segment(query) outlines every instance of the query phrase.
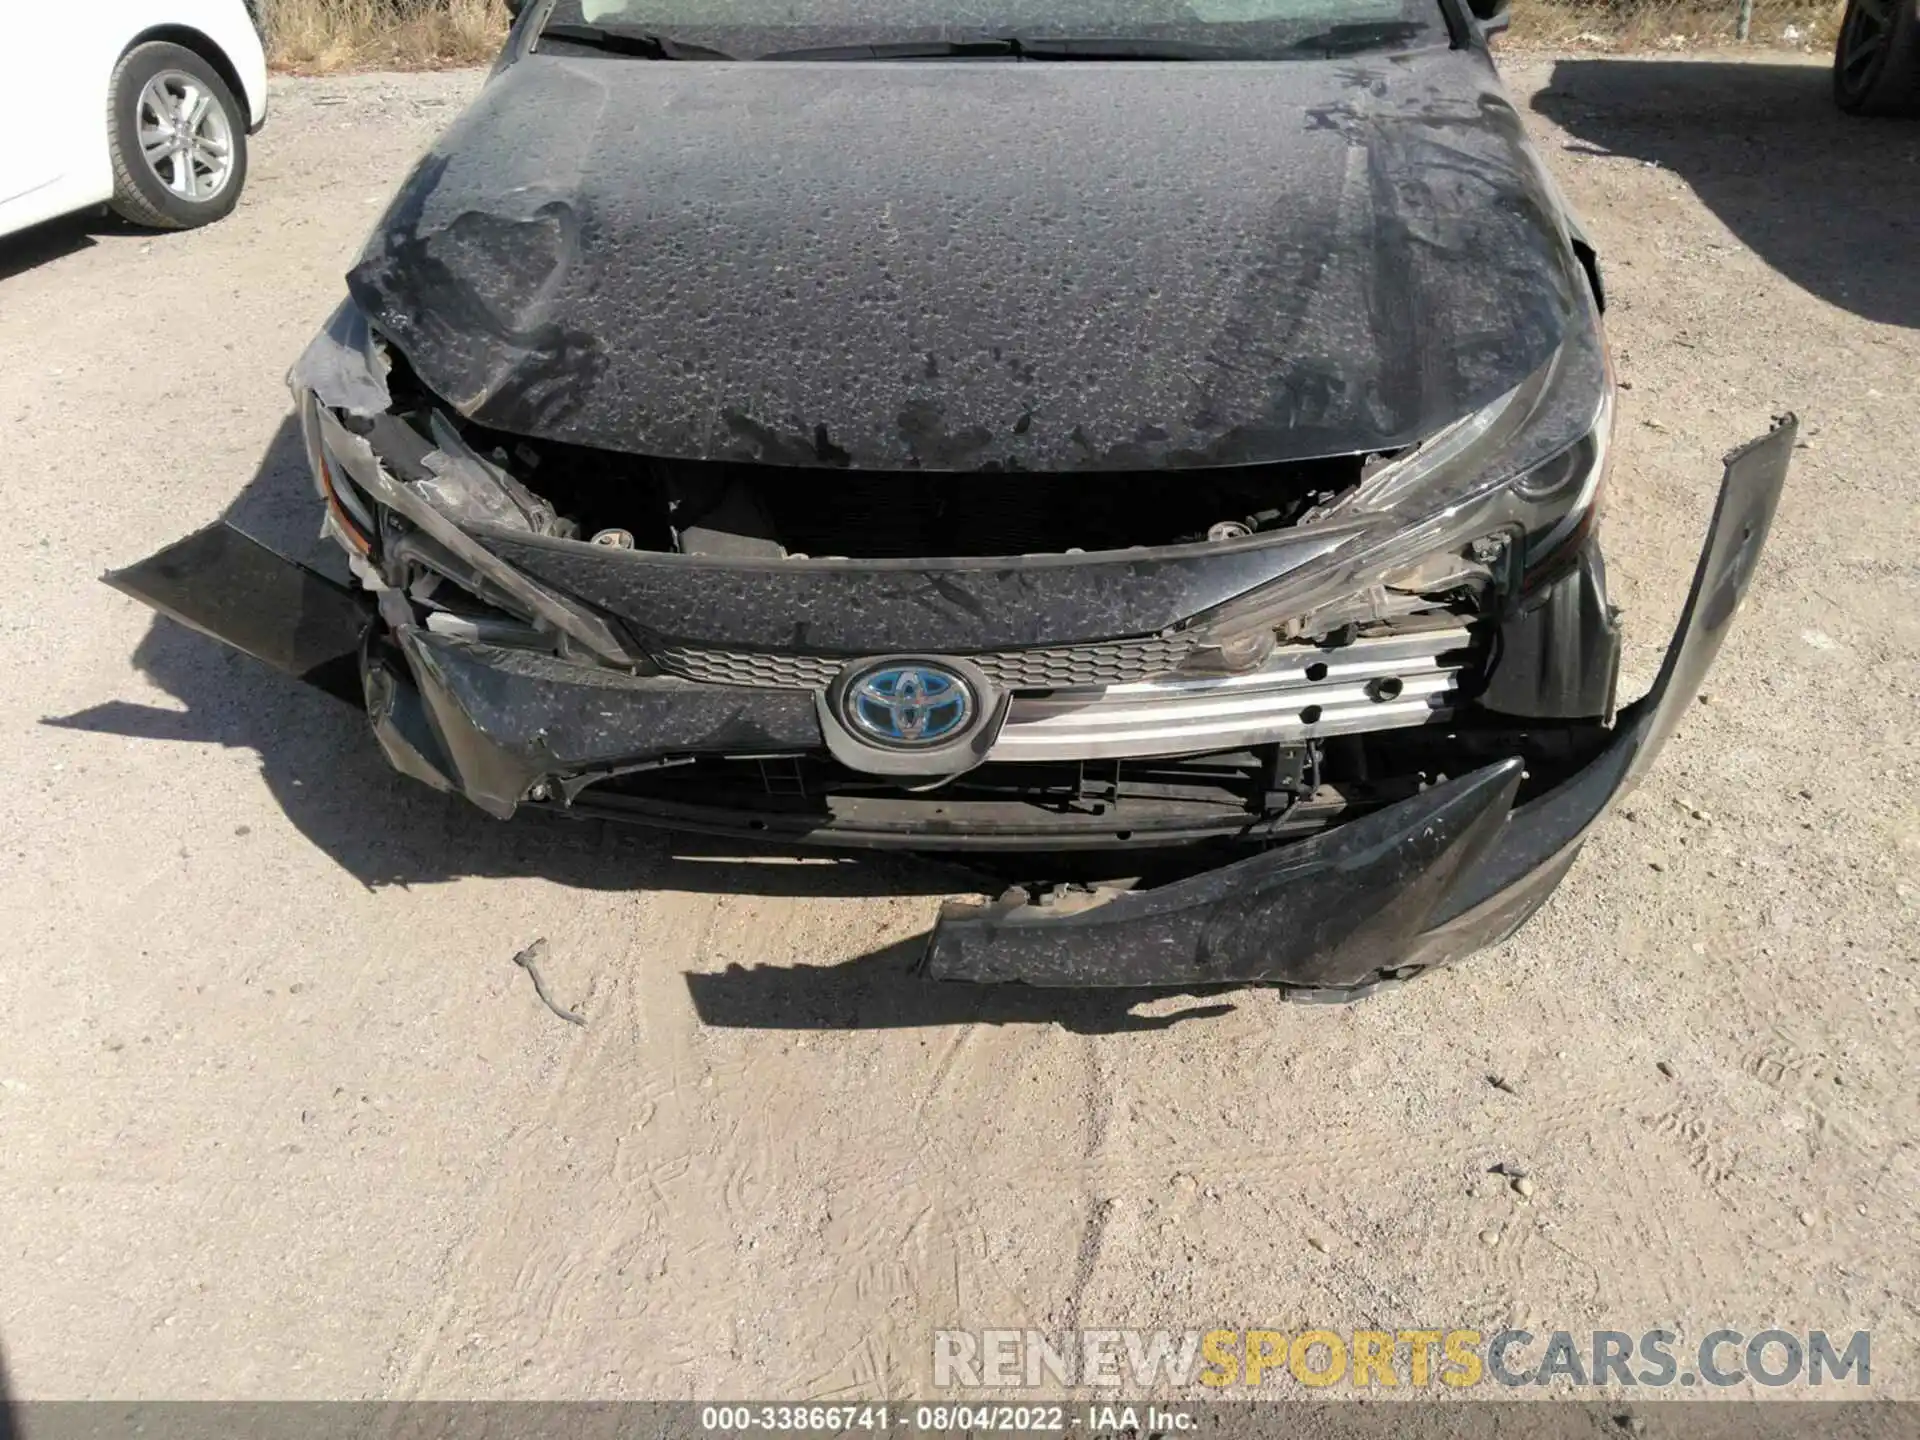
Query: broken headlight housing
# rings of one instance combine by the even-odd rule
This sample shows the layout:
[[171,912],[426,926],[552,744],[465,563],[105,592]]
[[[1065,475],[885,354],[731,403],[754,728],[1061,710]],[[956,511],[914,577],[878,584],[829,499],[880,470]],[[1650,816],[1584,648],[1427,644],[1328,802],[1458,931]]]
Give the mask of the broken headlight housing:
[[1200,646],[1228,655],[1250,647],[1253,637],[1316,638],[1371,619],[1390,619],[1416,597],[1473,589],[1504,605],[1555,576],[1584,543],[1594,521],[1610,457],[1614,385],[1598,323],[1575,330],[1543,366],[1518,386],[1369,473],[1358,486],[1305,521],[1304,528],[1323,527],[1331,542],[1325,554],[1294,572],[1195,620]]
[[325,442],[318,402],[310,391],[298,395],[299,416],[310,474],[326,508],[324,530],[343,546],[351,557],[364,558],[374,555],[378,530],[374,507],[348,476]]

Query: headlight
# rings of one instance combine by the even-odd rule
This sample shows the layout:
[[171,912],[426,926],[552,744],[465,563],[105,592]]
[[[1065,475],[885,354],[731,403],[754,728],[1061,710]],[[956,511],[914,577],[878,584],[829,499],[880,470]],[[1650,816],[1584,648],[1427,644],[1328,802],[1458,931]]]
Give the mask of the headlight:
[[1318,634],[1366,614],[1369,595],[1434,593],[1472,578],[1510,595],[1551,576],[1561,558],[1576,550],[1592,523],[1607,469],[1613,420],[1613,378],[1598,328],[1581,326],[1545,365],[1512,390],[1366,476],[1360,484],[1304,524],[1325,528],[1339,538],[1325,556],[1257,591],[1228,602],[1195,622],[1204,643],[1229,648],[1250,632],[1278,629],[1290,634]]
[[299,409],[308,462],[317,489],[326,503],[329,525],[351,552],[370,556],[377,531],[371,505],[327,450],[319,421],[318,401],[309,390],[299,398]]

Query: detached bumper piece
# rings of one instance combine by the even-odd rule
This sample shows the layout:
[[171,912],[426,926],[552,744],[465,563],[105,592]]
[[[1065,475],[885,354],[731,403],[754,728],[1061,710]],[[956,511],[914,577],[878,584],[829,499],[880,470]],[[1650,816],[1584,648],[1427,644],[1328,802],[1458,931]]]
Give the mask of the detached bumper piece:
[[362,637],[376,609],[371,595],[346,587],[285,557],[225,523],[217,523],[180,540],[144,560],[103,577],[107,584],[184,624],[355,705],[362,703],[358,656]]
[[1274,851],[1140,894],[1126,894],[1067,918],[1030,903],[1004,907],[947,906],[925,961],[929,976],[1073,986],[1197,985],[1231,981],[1281,980],[1296,985],[1344,984],[1393,963],[1425,925],[1454,880],[1485,853],[1505,820],[1520,782],[1522,763],[1516,759],[1489,766],[1413,800]]
[[1346,1000],[1505,939],[1536,910],[1569,868],[1586,834],[1613,798],[1639,780],[1696,696],[1748,587],[1781,493],[1796,427],[1788,416],[1766,436],[1729,455],[1716,510],[1688,598],[1659,675],[1648,695],[1620,715],[1615,738],[1597,758],[1552,790],[1515,809],[1521,762],[1495,763],[1317,837],[1150,891],[1119,894],[1068,913],[1036,904],[946,906],[929,940],[922,968],[929,978],[1065,986],[1136,986],[1279,982],[1298,989],[1296,998]]

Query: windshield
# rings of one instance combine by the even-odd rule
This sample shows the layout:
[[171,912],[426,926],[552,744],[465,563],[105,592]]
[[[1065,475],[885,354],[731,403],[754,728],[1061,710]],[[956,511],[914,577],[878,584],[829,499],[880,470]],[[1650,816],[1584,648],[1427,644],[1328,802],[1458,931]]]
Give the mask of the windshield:
[[[563,38],[567,30],[593,27],[672,41],[665,58],[770,58],[787,52],[867,46],[898,47],[902,58],[990,41],[1040,42],[1034,58],[1270,58],[1352,53],[1447,43],[1449,37],[1439,0],[556,0],[541,40],[542,49],[572,48],[582,37]],[[1045,41],[1103,42],[1064,56]]]

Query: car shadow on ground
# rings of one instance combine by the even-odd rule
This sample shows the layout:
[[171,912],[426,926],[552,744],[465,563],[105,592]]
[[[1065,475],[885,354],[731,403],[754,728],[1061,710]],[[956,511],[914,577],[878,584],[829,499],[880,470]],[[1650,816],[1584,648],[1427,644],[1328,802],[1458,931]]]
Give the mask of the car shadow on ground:
[[1246,986],[1193,987],[1177,991],[1134,988],[1059,990],[1016,984],[982,985],[927,980],[916,974],[925,936],[888,946],[845,963],[823,966],[732,966],[718,973],[689,973],[684,977],[697,1014],[705,1025],[721,1028],[782,1029],[885,1029],[962,1024],[1052,1023],[1081,1035],[1163,1030],[1179,1023],[1232,1013],[1232,1003],[1190,1004],[1175,1010],[1145,1014],[1134,1013],[1141,1004],[1220,995]]
[[1556,61],[1549,86],[1535,95],[1531,106],[1574,138],[1569,150],[1649,161],[1679,176],[1744,245],[1787,279],[1829,303],[1877,323],[1920,329],[1920,139],[1920,123],[1846,116],[1832,102],[1828,70],[1803,64],[1582,58]]
[[94,247],[101,238],[162,238],[168,233],[136,226],[100,206],[95,208],[46,220],[11,235],[0,236],[0,282],[61,258]]
[[91,247],[95,244],[94,231],[101,223],[94,217],[67,216],[43,222],[18,233],[0,237],[0,283],[41,265]]
[[[901,855],[829,857],[658,832],[596,820],[576,821],[535,813],[501,823],[464,801],[395,775],[380,754],[361,712],[157,614],[131,656],[135,668],[177,702],[177,708],[117,699],[44,721],[48,726],[150,740],[251,749],[272,797],[302,835],[366,887],[423,885],[467,877],[535,877],[583,890],[650,890],[796,897],[937,896],[999,888],[996,881],[956,864]],[[1232,1008],[1218,1005],[1171,1016],[1133,1016],[1146,991],[1077,992],[928,982],[915,975],[918,942],[888,946],[839,964],[751,967],[685,977],[697,1012],[708,1025],[741,1028],[871,1028],[970,1023],[1054,1023],[1085,1031],[1150,1029]],[[344,578],[338,548],[317,536],[317,509],[297,420],[289,415],[224,519],[282,553]]]

